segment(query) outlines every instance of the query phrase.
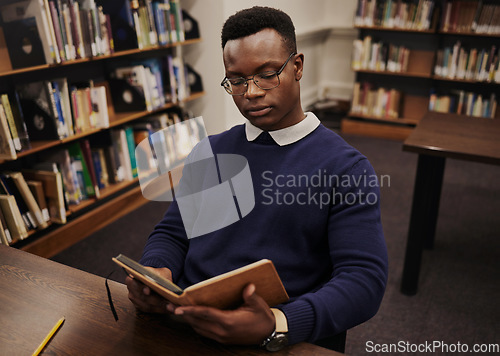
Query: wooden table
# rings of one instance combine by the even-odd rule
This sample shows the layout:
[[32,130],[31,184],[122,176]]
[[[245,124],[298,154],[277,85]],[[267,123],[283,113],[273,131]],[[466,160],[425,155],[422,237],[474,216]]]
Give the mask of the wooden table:
[[418,160],[411,214],[404,265],[401,288],[402,293],[413,296],[417,291],[422,252],[424,248],[432,248],[437,221],[440,197],[446,158],[460,159],[498,165],[500,164],[500,120],[462,116],[429,112],[419,123],[404,143],[403,150],[418,153]]
[[[172,320],[166,316],[137,313],[127,296],[128,292],[125,285],[112,281],[108,281],[119,320],[115,321],[109,306],[105,285],[105,279],[13,248],[0,245],[0,355],[29,355],[33,352],[59,319],[64,316],[65,322],[46,347],[42,353],[58,355],[253,355],[269,355],[269,353],[256,347],[227,347],[197,335],[189,326]],[[338,353],[309,343],[301,343],[281,350],[273,355],[341,355]]]

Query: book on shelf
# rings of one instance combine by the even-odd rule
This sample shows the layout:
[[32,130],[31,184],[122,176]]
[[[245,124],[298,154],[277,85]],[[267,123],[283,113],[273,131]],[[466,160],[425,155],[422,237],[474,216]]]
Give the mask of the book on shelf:
[[410,54],[410,50],[403,46],[398,46],[391,43],[387,44],[381,41],[373,42],[371,36],[366,36],[362,39],[357,39],[353,41],[353,46],[352,61],[351,65],[354,70],[390,71],[391,72],[406,72],[408,67],[408,62]]
[[8,227],[6,220],[0,205],[0,237],[1,243],[2,243],[8,246],[9,245],[13,243],[13,241],[12,236]]
[[0,101],[0,159],[4,159],[13,160],[17,158],[16,150],[12,136],[10,131],[9,126],[3,105]]
[[288,295],[271,260],[264,259],[211,278],[183,289],[179,287],[169,280],[162,277],[131,259],[123,255],[119,255],[111,259],[117,264],[124,269],[127,273],[153,289],[157,293],[164,298],[177,305],[200,305],[209,306],[221,309],[228,309],[236,307],[243,303],[242,293],[245,287],[252,282],[255,286],[257,294],[264,299],[270,307],[288,301]]
[[434,0],[399,1],[389,0],[358,0],[354,21],[355,26],[379,27],[405,29],[418,30],[429,30],[432,26],[435,3]]
[[452,47],[445,47],[437,51],[436,60],[434,71],[436,76],[452,79],[471,80],[489,82],[499,82],[500,76],[498,73],[499,69],[499,50],[497,45],[492,45],[489,49],[485,48],[479,49],[475,48],[467,49],[462,46],[460,40]]
[[440,30],[444,32],[454,32],[463,33],[472,32],[482,34],[500,34],[500,4],[485,2],[481,0],[463,1],[452,1],[448,0],[444,4],[442,15]]
[[492,118],[496,118],[497,104],[496,94],[492,92],[489,96],[477,93],[460,90],[454,90],[449,93],[439,95],[432,89],[429,100],[429,111],[433,111],[445,113],[452,113],[477,117]]
[[[8,4],[0,6],[0,10],[2,17],[4,23],[26,19],[34,18],[35,20],[38,37],[41,41],[46,64],[50,64],[57,63],[56,47],[50,32],[46,8],[43,0],[25,0],[23,1],[18,1]],[[15,60],[11,64],[16,65]],[[21,42],[18,46],[22,46]]]
[[91,148],[91,154],[94,167],[95,173],[96,178],[99,189],[103,189],[109,186],[108,164],[106,161],[105,153],[105,149],[101,147],[97,148]]
[[28,233],[27,229],[16,202],[14,196],[8,194],[0,193],[0,208],[4,217],[13,242],[18,240],[22,240],[28,237]]
[[15,183],[13,178],[7,173],[1,173],[0,178],[1,186],[0,193],[9,195],[14,197],[16,203],[20,212],[21,216],[26,228],[28,231],[37,228],[37,221],[32,213],[29,209],[18,187]]
[[25,123],[31,140],[54,140],[64,138],[64,125],[63,118],[60,118],[56,105],[50,81],[39,81],[30,83],[16,85],[16,92],[18,93]]
[[130,181],[134,179],[132,168],[131,158],[130,151],[128,145],[127,134],[124,128],[111,129],[111,135],[113,147],[115,154],[115,160],[117,163],[119,175],[118,176],[119,181]]
[[[10,236],[8,238],[3,227],[4,226],[2,221],[0,221],[0,244],[2,244],[8,246],[12,243],[12,240]],[[8,229],[7,230],[8,232]]]
[[351,113],[366,116],[370,116],[389,119],[399,119],[400,114],[402,95],[400,91],[393,88],[388,89],[380,87],[378,88],[374,87],[371,83],[367,82],[360,83],[356,82],[353,89]]
[[[25,139],[26,134],[23,132],[24,128],[24,122],[21,123],[21,117],[17,115],[20,111],[12,110],[16,108],[17,101],[12,103],[11,106],[11,101],[8,94],[1,94],[0,98],[4,111],[7,121],[14,146],[17,151],[21,151],[28,148]],[[29,141],[28,144],[29,147]]]
[[66,224],[66,212],[63,182],[61,174],[58,170],[43,170],[29,169],[27,170],[23,170],[24,177],[30,181],[34,181],[41,182],[42,185],[46,203],[48,209],[51,222],[62,224]]
[[[95,177],[95,173],[93,169],[93,165],[91,160],[89,161],[86,157],[90,158],[90,148],[87,140],[82,140],[79,142],[74,142],[67,146],[67,148],[71,161],[72,166],[74,167],[84,200],[93,197],[99,197],[99,190],[97,185],[97,181]],[[89,154],[83,154],[82,146],[87,153]]]
[[[34,167],[36,169],[41,169],[49,171],[58,171],[61,173],[63,184],[65,201],[67,205],[78,205],[83,198],[82,188],[79,182],[77,174],[67,148],[58,150],[47,155],[44,162]],[[54,169],[54,164],[56,168]]]
[[12,179],[17,188],[29,211],[31,216],[35,222],[35,227],[44,229],[48,226],[40,208],[23,175],[21,172],[9,172],[8,174]]
[[42,214],[43,219],[46,223],[50,221],[50,216],[45,196],[44,188],[43,187],[43,183],[39,181],[25,180],[35,200],[39,207]]
[[16,69],[46,64],[46,59],[44,55],[44,49],[37,26],[36,20],[35,16],[30,18],[22,19],[2,23],[3,30],[11,65],[13,69]]

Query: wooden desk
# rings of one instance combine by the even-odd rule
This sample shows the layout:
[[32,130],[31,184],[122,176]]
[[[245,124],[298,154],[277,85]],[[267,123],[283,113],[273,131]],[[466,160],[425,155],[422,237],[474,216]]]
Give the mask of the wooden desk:
[[[119,321],[115,321],[109,307],[104,279],[13,248],[0,245],[0,355],[30,355],[36,348],[59,319],[65,315],[65,322],[49,343],[43,352],[47,354],[62,355],[243,355],[269,355],[267,351],[249,347],[226,347],[197,335],[188,325],[177,323],[165,316],[137,313],[127,296],[128,292],[125,285],[109,280],[109,284]],[[287,348],[272,355],[339,355],[341,354],[307,343],[302,343]]]
[[409,295],[416,294],[422,253],[423,249],[432,247],[436,228],[440,197],[446,158],[451,158],[500,165],[500,120],[494,119],[477,118],[430,112],[423,118],[404,143],[403,150],[419,154],[418,161],[409,229],[401,288],[402,293]]

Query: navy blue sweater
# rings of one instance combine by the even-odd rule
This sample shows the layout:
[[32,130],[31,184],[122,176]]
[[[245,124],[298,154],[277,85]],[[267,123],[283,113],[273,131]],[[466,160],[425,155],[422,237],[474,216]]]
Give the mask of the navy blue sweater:
[[248,161],[255,194],[255,207],[248,215],[235,223],[211,233],[187,239],[177,203],[173,202],[148,239],[141,262],[151,267],[167,267],[172,271],[175,282],[184,287],[264,258],[272,260],[291,299],[288,303],[278,306],[287,315],[290,343],[318,340],[344,331],[369,319],[377,312],[384,293],[387,277],[387,252],[380,219],[379,188],[374,170],[366,158],[336,134],[322,125],[297,142],[283,146],[277,145],[266,132],[250,143],[246,138],[244,125],[240,125],[209,138],[214,154],[229,153],[244,156]]

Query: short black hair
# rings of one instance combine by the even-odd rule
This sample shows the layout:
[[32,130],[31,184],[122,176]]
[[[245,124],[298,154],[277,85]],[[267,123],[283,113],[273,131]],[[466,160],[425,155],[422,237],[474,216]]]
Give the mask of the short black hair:
[[269,7],[254,6],[254,7],[242,10],[229,17],[223,26],[221,35],[222,49],[224,49],[227,41],[241,38],[249,36],[268,28],[276,30],[282,37],[285,47],[291,52],[297,52],[295,32],[295,28],[291,19],[284,11]]

